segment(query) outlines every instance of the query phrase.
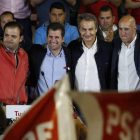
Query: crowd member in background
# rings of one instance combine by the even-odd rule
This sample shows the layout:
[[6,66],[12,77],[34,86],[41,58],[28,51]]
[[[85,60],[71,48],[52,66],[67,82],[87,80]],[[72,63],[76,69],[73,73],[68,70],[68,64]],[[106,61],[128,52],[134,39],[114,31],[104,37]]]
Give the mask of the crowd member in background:
[[118,21],[124,16],[128,14],[128,12],[126,8],[124,7],[125,1],[126,0],[121,0],[121,4],[117,7],[118,13],[118,18],[119,20]]
[[18,22],[23,25],[25,31],[24,32],[24,36],[28,36],[32,41],[32,34],[31,25],[30,16],[31,12],[30,7],[30,0],[15,0],[17,1],[13,0],[1,0],[0,3],[0,16],[3,12],[7,11],[11,11],[13,13],[16,20]]
[[70,53],[67,48],[62,46],[62,44],[64,41],[65,30],[63,25],[62,24],[57,22],[54,22],[50,24],[49,23],[46,37],[47,39],[47,46],[45,49],[40,45],[35,44],[32,48],[29,57],[31,76],[32,85],[35,87],[34,95],[38,97],[39,96],[46,92],[53,86],[56,81],[61,79],[66,73],[66,72],[70,73],[70,68],[71,62]]
[[73,6],[71,6],[70,11],[70,24],[76,26],[77,26],[77,23],[78,13],[80,6],[80,0],[76,0],[76,4]]
[[109,89],[110,79],[110,69],[111,63],[112,47],[111,43],[106,42],[99,39],[96,36],[98,26],[96,17],[92,14],[86,13],[87,14],[80,15],[78,18],[78,26],[82,39],[80,42],[76,40],[72,41],[68,46],[68,47],[71,51],[71,56],[72,60],[71,65],[72,63],[72,75],[73,83],[76,83],[72,86],[74,87],[75,86],[77,90],[82,91],[95,91],[100,92],[101,90],[105,90]]
[[1,66],[0,71],[0,102],[2,106],[8,105],[25,104],[26,104],[27,100],[27,94],[25,90],[25,83],[27,75],[28,69],[28,56],[26,52],[21,48],[19,46],[19,42],[21,42],[23,38],[22,25],[16,22],[9,22],[4,26],[4,30],[3,45],[0,46],[0,62]]
[[39,22],[39,26],[42,26],[43,23],[49,20],[49,14],[50,10],[49,12],[50,7],[52,4],[52,3],[56,2],[60,2],[64,5],[67,17],[66,15],[66,22],[69,23],[70,23],[70,6],[74,6],[76,4],[76,0],[31,0],[31,3],[33,7],[37,7],[37,18]]
[[105,6],[101,7],[101,8],[99,12],[99,18],[98,16],[99,24],[99,25],[97,33],[97,37],[102,40],[109,42],[113,42],[111,41],[115,38],[118,38],[119,36],[118,29],[116,25],[114,24],[115,16],[114,16],[112,8],[109,6]]
[[138,0],[125,0],[125,5],[124,5],[126,9],[132,9],[131,12],[131,16],[133,16],[135,18],[137,26],[137,33],[140,34],[140,1]]
[[64,41],[66,44],[66,45],[73,40],[74,40],[79,37],[79,33],[78,32],[77,27],[73,26],[68,23],[65,22],[66,12],[65,14],[65,9],[63,4],[59,2],[56,2],[52,4],[50,8],[50,14],[49,12],[50,22],[49,20],[47,21],[40,27],[36,30],[34,41],[34,44],[42,44],[40,45],[47,43],[46,37],[47,27],[50,23],[57,22],[61,23],[64,27],[65,25],[65,36]]
[[[0,36],[0,39],[2,42],[3,38],[3,32],[5,24],[9,22],[13,22],[16,21],[14,17],[14,14],[13,13],[9,11],[6,11],[2,13],[0,17],[1,26],[2,28],[2,32]],[[31,39],[27,36],[25,35],[21,42],[19,42],[19,46],[22,48],[28,53],[28,52],[30,49],[32,45],[32,43]],[[23,29],[24,31],[23,26],[20,26],[22,27],[22,31]]]
[[117,7],[120,5],[121,1],[122,0],[81,0],[79,12],[79,14],[88,13],[90,13],[96,16],[97,19],[98,17],[100,8],[103,6],[107,5],[111,7],[113,10],[113,14],[114,12],[115,19],[114,23],[117,24],[118,22],[118,16]]
[[114,45],[113,55],[112,59],[111,82],[111,88],[120,92],[127,92],[136,90],[140,90],[140,39],[138,35],[136,33],[136,24],[135,20],[132,16],[128,15],[123,17],[122,17],[119,22],[119,34],[120,38],[116,39],[113,41]]

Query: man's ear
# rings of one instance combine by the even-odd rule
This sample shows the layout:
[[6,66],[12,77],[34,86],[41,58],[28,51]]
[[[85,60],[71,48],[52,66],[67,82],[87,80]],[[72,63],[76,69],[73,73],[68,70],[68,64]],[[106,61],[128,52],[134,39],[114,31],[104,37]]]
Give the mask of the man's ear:
[[134,28],[135,32],[137,29],[136,25]]
[[98,24],[97,26],[97,31],[98,29]]
[[49,18],[51,14],[49,11]]
[[113,16],[113,24],[115,20],[115,16]]
[[20,38],[20,41],[21,43],[24,37],[23,34]]
[[65,37],[63,37],[62,40],[63,43],[65,38]]

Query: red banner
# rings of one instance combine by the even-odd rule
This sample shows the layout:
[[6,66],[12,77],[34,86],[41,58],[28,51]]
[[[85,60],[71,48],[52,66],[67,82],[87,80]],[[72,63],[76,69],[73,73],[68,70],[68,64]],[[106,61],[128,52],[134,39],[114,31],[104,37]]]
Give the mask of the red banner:
[[72,109],[70,105],[70,101],[68,95],[69,95],[71,99],[75,101],[80,108],[83,113],[87,126],[87,140],[140,140],[140,91],[136,92],[128,93],[119,93],[111,92],[93,93],[71,92],[67,95],[68,91],[70,90],[68,82],[68,77],[64,77],[63,79],[56,84],[54,88],[52,88],[49,92],[45,94],[36,101],[28,112],[26,112],[24,116],[19,119],[4,135],[4,140],[75,140],[75,130],[74,126],[73,121]]
[[3,140],[75,140],[75,131],[73,119],[73,115],[72,114],[70,101],[66,92],[70,90],[68,80],[65,80],[69,77],[64,77],[58,84],[47,93],[43,96],[39,98],[27,112],[20,118],[17,121],[4,135],[4,136]]
[[140,140],[140,91],[136,92],[128,93],[114,93],[116,92],[109,93],[103,92],[105,93],[82,93],[74,92],[69,94],[75,102],[79,105],[87,123],[88,131],[88,140],[136,140]]

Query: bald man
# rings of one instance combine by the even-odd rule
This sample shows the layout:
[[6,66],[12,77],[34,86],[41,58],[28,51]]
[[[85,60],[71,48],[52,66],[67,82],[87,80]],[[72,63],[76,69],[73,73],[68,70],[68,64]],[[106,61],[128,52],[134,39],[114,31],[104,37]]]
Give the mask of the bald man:
[[127,16],[122,17],[119,22],[119,33],[120,39],[116,39],[113,41],[114,45],[113,57],[112,58],[111,83],[111,88],[115,90],[118,90],[118,92],[125,92],[137,90],[140,90],[140,39],[138,35],[136,33],[136,23],[135,19],[131,16],[127,15]]

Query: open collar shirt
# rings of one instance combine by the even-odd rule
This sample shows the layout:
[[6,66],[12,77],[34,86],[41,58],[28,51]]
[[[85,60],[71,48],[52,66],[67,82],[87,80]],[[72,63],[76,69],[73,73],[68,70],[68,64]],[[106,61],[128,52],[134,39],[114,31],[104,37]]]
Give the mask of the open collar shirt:
[[140,80],[138,75],[137,74],[137,73],[134,60],[134,55],[135,43],[137,36],[138,35],[136,35],[132,42],[127,46],[123,43],[122,43],[120,52],[119,53],[118,70],[118,91],[121,92],[126,92],[135,90],[139,90],[140,88]]
[[[64,51],[62,48],[61,52],[55,57],[55,55],[54,57],[50,50],[48,46],[47,47],[47,52],[41,65],[39,79],[37,85],[35,89],[35,94],[38,95],[42,95],[43,93],[48,91],[48,90],[47,86],[48,84],[49,89],[54,85],[56,81],[60,80],[66,73],[66,68],[65,70],[66,64],[66,63]],[[44,72],[44,76],[40,73],[43,71]],[[46,79],[47,84],[47,85],[46,85],[45,81]]]
[[85,46],[83,41],[82,40],[83,49],[84,51],[82,55],[79,59],[76,66],[75,75],[75,82],[76,88],[80,91],[94,91],[99,92],[100,90],[100,85],[99,80],[97,67],[94,56],[97,51],[97,38],[94,43],[90,49],[89,49]]

